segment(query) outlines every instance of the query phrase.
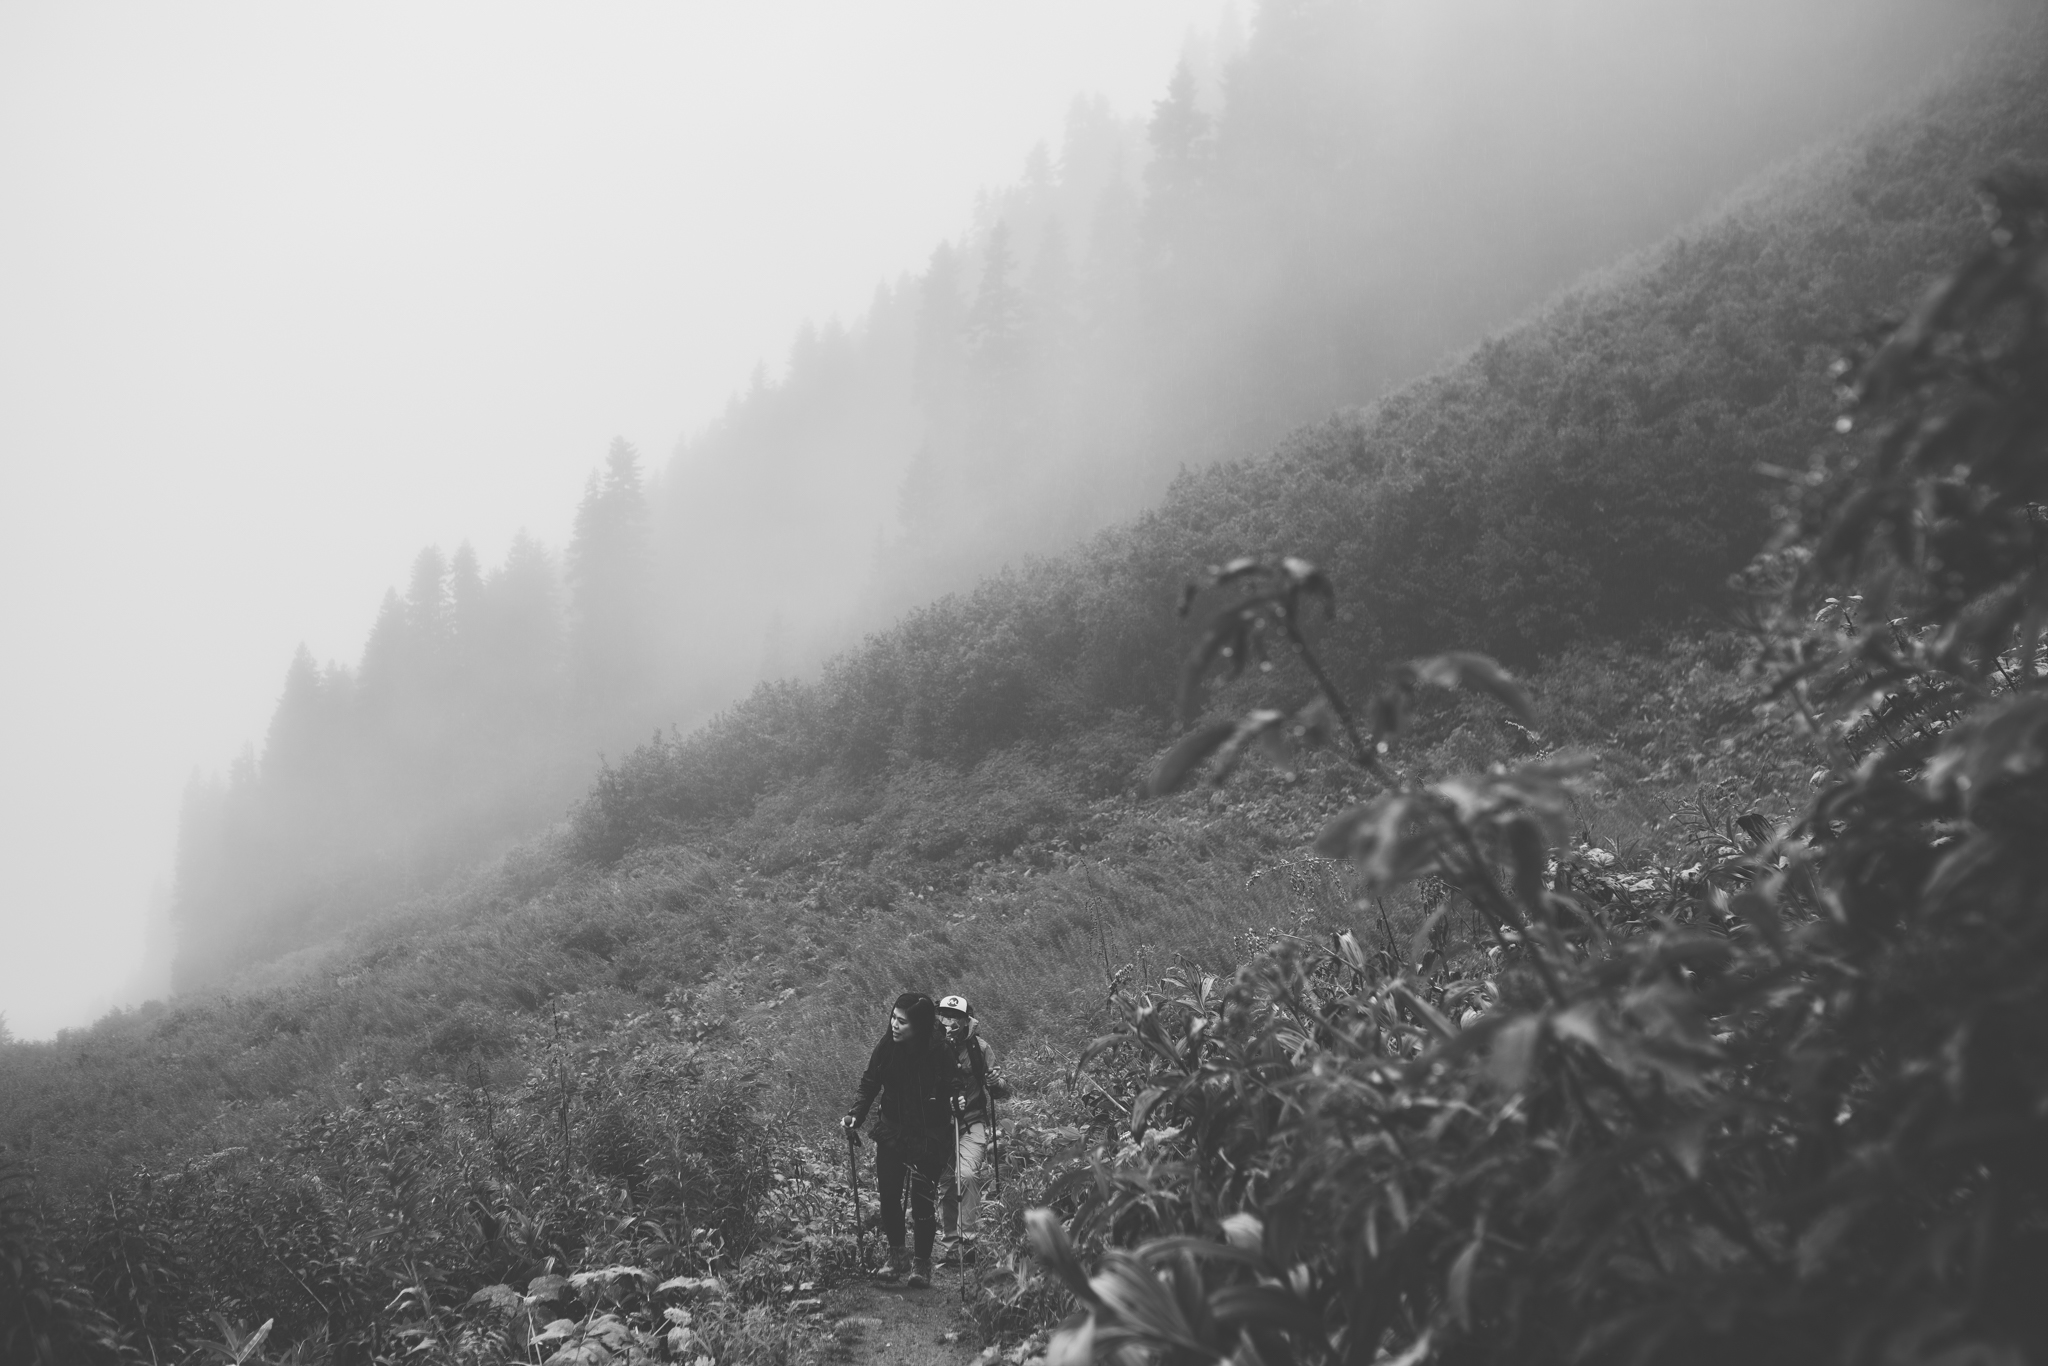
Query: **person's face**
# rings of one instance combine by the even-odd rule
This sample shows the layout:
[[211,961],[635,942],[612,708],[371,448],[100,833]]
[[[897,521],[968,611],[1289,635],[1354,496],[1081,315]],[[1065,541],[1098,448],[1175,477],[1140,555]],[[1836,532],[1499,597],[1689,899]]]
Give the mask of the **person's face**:
[[912,1037],[913,1029],[911,1020],[902,1009],[893,1009],[890,1019],[890,1033],[892,1039],[899,1042],[906,1041]]
[[942,1015],[941,1019],[948,1041],[956,1044],[966,1035],[968,1022],[964,1016]]

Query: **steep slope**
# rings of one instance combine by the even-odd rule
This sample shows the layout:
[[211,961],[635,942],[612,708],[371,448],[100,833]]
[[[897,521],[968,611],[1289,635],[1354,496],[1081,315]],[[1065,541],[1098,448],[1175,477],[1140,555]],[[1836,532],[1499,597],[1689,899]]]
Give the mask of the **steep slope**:
[[644,747],[602,778],[576,825],[586,853],[607,859],[642,841],[727,832],[769,800],[784,823],[810,814],[822,831],[851,829],[883,790],[920,772],[965,772],[999,754],[1097,794],[1121,789],[1134,760],[1163,738],[1182,641],[1167,609],[1193,568],[1254,548],[1283,549],[1321,563],[1345,589],[1329,655],[1339,679],[1356,688],[1388,661],[1425,650],[1469,647],[1524,662],[1590,639],[1626,639],[1727,613],[1739,603],[1728,582],[1763,544],[1779,469],[1802,468],[1831,414],[1830,362],[1870,321],[1904,306],[1967,237],[1977,213],[1970,182],[2012,156],[2039,156],[2048,139],[2040,69],[2033,57],[2011,59],[1994,80],[1940,97],[1918,115],[1786,172],[1720,217],[1555,303],[1435,376],[1292,436],[1270,456],[1184,477],[1158,508],[1068,557],[1037,562],[918,612],[829,665],[817,683],[769,686],[694,736]]
[[1452,0],[1417,9],[1365,0],[1266,0],[1251,11],[1247,31],[1196,43],[1141,130],[1084,101],[1057,142],[1033,154],[1019,183],[987,197],[968,233],[936,251],[927,269],[882,290],[866,316],[800,337],[782,378],[736,400],[728,417],[682,443],[664,478],[679,622],[728,657],[697,666],[740,684],[821,658],[900,609],[961,588],[1019,555],[1058,549],[1157,500],[1174,470],[1262,452],[1301,423],[1390,392],[1591,269],[1660,239],[1748,178],[1924,78],[1974,30],[1976,7],[1814,0],[1804,5]]
[[[1030,1105],[1047,1103],[1119,976],[1230,966],[1253,933],[1350,927],[1395,949],[1424,922],[1419,899],[1395,901],[1362,922],[1330,865],[1300,852],[1309,829],[1354,786],[1328,767],[1155,806],[1129,802],[1130,778],[1170,734],[1174,588],[1200,563],[1251,545],[1306,551],[1333,569],[1345,608],[1320,642],[1348,685],[1409,650],[1474,644],[1529,659],[1543,740],[1592,746],[1603,784],[1580,810],[1579,846],[1654,884],[1737,812],[1783,810],[1809,761],[1792,718],[1729,675],[1741,644],[1698,619],[1756,544],[1769,485],[1742,486],[1756,463],[1800,464],[1827,430],[1827,357],[1863,316],[1899,307],[1967,234],[1969,175],[2048,149],[2048,84],[2036,50],[1829,158],[1382,404],[1300,434],[1271,457],[1184,480],[1163,508],[1068,560],[1048,561],[920,613],[837,662],[817,684],[767,688],[702,733],[646,747],[606,774],[567,830],[223,998],[134,1012],[49,1044],[0,1050],[0,1138],[34,1156],[83,1257],[126,1247],[123,1209],[196,1231],[177,1312],[277,1313],[294,1334],[353,1315],[351,1331],[384,1332],[370,1298],[335,1310],[325,1282],[244,1252],[243,1224],[292,1231],[288,1251],[350,1286],[448,1300],[546,1269],[709,1255],[688,1239],[704,1229],[761,1253],[749,1294],[772,1300],[787,1265],[832,1268],[844,1245],[811,1235],[836,1198],[805,1142],[838,1106],[886,996],[905,984],[975,995]],[[1449,705],[1421,718],[1414,770],[1467,769],[1529,740],[1479,711]],[[749,1134],[786,1145],[774,1194]],[[1453,949],[1477,933],[1454,919],[1438,923]],[[1622,644],[1594,635],[1609,619],[1633,635]]]
[[[1923,80],[1963,43],[1988,0],[1441,0],[1262,0],[1244,31],[1197,41],[1148,119],[1124,119],[1091,101],[918,272],[883,286],[863,316],[803,331],[784,365],[681,446],[645,487],[630,449],[615,446],[587,495],[558,572],[536,545],[489,574],[467,553],[424,552],[352,668],[293,664],[265,750],[191,792],[181,834],[175,903],[181,987],[217,982],[239,965],[292,952],[533,832],[597,767],[657,727],[693,725],[762,679],[803,673],[908,608],[1156,504],[1175,470],[1266,450],[1300,423],[1387,393],[1600,263],[1656,240],[1751,174]],[[1791,398],[1797,321],[1752,314],[1830,301],[1717,295],[1763,251],[1809,247],[1744,243],[1721,231],[1688,283],[1672,270],[1645,286],[1715,296],[1704,324],[1676,304],[1639,335],[1600,319],[1513,342],[1476,388],[1468,368],[1416,403],[1441,433],[1415,431],[1399,406],[1296,446],[1300,470],[1243,475],[1343,485],[1336,503],[1204,483],[1165,514],[1215,524],[1210,498],[1268,503],[1301,525],[1259,539],[1335,548],[1371,537],[1371,633],[1389,650],[1412,638],[1480,631],[1516,655],[1558,647],[1590,624],[1624,632],[1692,605],[1757,535],[1744,441],[1764,451]],[[1586,539],[1577,510],[1661,479],[1687,491],[1626,502]],[[1857,263],[1884,243],[1849,241],[1840,274],[1844,299],[1867,297]],[[1403,580],[1425,564],[1472,587],[1471,602]],[[1054,731],[1121,690],[1119,683],[1075,694]],[[1616,384],[1590,345],[1653,367]],[[1097,661],[1114,678],[1150,673]]]
[[[1132,777],[1169,737],[1181,638],[1171,611],[1180,584],[1201,565],[1248,547],[1288,548],[1325,564],[1343,603],[1321,646],[1343,683],[1354,688],[1390,657],[1451,646],[1555,661],[1536,672],[1553,734],[1617,747],[1627,772],[1684,784],[1714,755],[1714,735],[1749,715],[1704,680],[1738,653],[1726,645],[1688,646],[1667,660],[1651,641],[1735,604],[1722,585],[1758,545],[1771,487],[1757,463],[1801,464],[1829,413],[1827,359],[1864,319],[1900,307],[1970,228],[1970,178],[2009,158],[2048,151],[2048,101],[2037,49],[2017,49],[1989,75],[1784,176],[1744,203],[1383,402],[1299,433],[1270,456],[1183,479],[1162,507],[1066,559],[1043,561],[924,610],[833,663],[817,683],[769,686],[698,733],[645,746],[605,773],[566,828],[346,939],[244,976],[238,997],[121,1016],[48,1048],[9,1046],[7,1141],[77,1160],[181,1144],[223,1096],[282,1097],[341,1066],[427,1066],[463,1051],[465,1000],[479,1004],[509,1043],[534,1027],[527,1013],[567,991],[616,990],[596,1020],[672,999],[714,1031],[747,1004],[795,989],[828,1019],[902,981],[969,974],[998,995],[1047,978],[1018,964],[1048,946],[1052,972],[1129,957],[1140,942],[1199,942],[1244,917],[1245,875],[1289,856],[1289,834],[1220,810],[1214,821],[1127,805]],[[1128,906],[1159,931],[1112,943],[1100,910]],[[1477,734],[1450,712],[1424,737],[1472,758]],[[1033,1031],[1050,1025],[1032,986],[1015,999]],[[1665,692],[1693,721],[1658,721]],[[1068,890],[1040,894],[1053,872]]]

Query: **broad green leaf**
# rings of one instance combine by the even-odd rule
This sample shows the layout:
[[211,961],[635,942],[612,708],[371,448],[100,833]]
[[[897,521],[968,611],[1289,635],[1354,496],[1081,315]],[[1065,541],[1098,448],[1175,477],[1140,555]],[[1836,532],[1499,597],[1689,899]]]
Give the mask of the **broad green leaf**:
[[1056,1276],[1074,1293],[1088,1303],[1096,1303],[1098,1298],[1062,1224],[1050,1209],[1041,1207],[1028,1210],[1025,1215],[1027,1239],[1042,1265]]
[[1512,1094],[1521,1092],[1526,1086],[1533,1067],[1544,1021],[1539,1014],[1522,1014],[1508,1021],[1495,1032],[1487,1059],[1488,1076],[1503,1090]]
[[1443,1039],[1453,1039],[1458,1033],[1457,1027],[1418,993],[1402,982],[1396,982],[1391,990],[1418,1015]]
[[269,1336],[275,1324],[275,1318],[267,1319],[237,1349],[236,1358],[238,1366],[249,1361],[256,1356]]
[[1263,1325],[1290,1331],[1318,1333],[1322,1324],[1300,1298],[1275,1285],[1226,1285],[1212,1293],[1209,1301],[1210,1309],[1217,1323],[1232,1326]]
[[1281,559],[1281,567],[1288,579],[1294,596],[1318,599],[1323,603],[1326,613],[1334,615],[1335,592],[1333,583],[1322,570],[1310,562],[1300,558],[1292,556]]
[[1192,1349],[1203,1347],[1157,1275],[1128,1253],[1113,1248],[1104,1253],[1096,1274],[1087,1281],[1100,1308],[1158,1343]]
[[1161,1259],[1186,1253],[1199,1259],[1224,1261],[1247,1267],[1262,1267],[1265,1259],[1259,1253],[1211,1239],[1182,1235],[1172,1235],[1147,1241],[1137,1249],[1138,1255],[1145,1260]]
[[1143,1137],[1152,1111],[1168,1093],[1166,1088],[1154,1086],[1141,1092],[1132,1104],[1129,1123],[1129,1131],[1135,1140]]
[[1460,1327],[1469,1331],[1471,1327],[1471,1285],[1484,1240],[1482,1231],[1468,1242],[1453,1262],[1447,1277],[1447,1299],[1453,1315]]
[[1154,797],[1164,796],[1180,789],[1209,756],[1232,737],[1237,728],[1232,722],[1218,722],[1191,733],[1175,744],[1159,762],[1147,781],[1147,795]]
[[703,1291],[722,1298],[725,1292],[724,1283],[716,1276],[701,1276],[679,1275],[661,1283],[656,1289],[660,1292],[676,1290],[691,1291]]
[[1055,1332],[1048,1344],[1045,1358],[1046,1366],[1093,1366],[1096,1322],[1091,1314],[1078,1325]]
[[1408,962],[1412,965],[1420,964],[1431,947],[1431,937],[1453,908],[1448,897],[1424,919],[1410,939],[1408,945]]
[[1730,912],[1754,928],[1773,950],[1782,953],[1787,945],[1785,929],[1772,900],[1760,891],[1753,889],[1746,889],[1735,894],[1729,901]]
[[1560,1038],[1577,1040],[1599,1051],[1605,1050],[1606,1036],[1599,1023],[1597,1006],[1589,1002],[1581,1002],[1549,1017],[1550,1030]]
[[1352,858],[1371,836],[1371,831],[1376,828],[1380,812],[1387,799],[1378,798],[1370,802],[1348,808],[1327,822],[1313,845],[1314,852],[1326,858]]
[[1453,652],[1409,661],[1404,667],[1405,675],[1414,682],[1447,689],[1466,689],[1484,692],[1504,705],[1525,725],[1533,728],[1536,720],[1532,707],[1518,684],[1491,658],[1476,653]]
[[1679,1165],[1689,1178],[1696,1180],[1701,1176],[1708,1133],[1713,1120],[1712,1113],[1704,1113],[1667,1127],[1657,1134],[1657,1142]]
[[1259,709],[1249,713],[1235,725],[1226,741],[1216,751],[1211,781],[1220,785],[1241,761],[1247,746],[1256,742],[1267,749],[1276,762],[1284,764],[1289,761],[1285,739],[1286,714],[1273,709]]
[[1400,1352],[1377,1360],[1373,1366],[1420,1366],[1430,1356],[1433,1344],[1432,1339],[1433,1330],[1425,1330],[1414,1342]]
[[1255,573],[1264,567],[1264,562],[1257,556],[1246,555],[1237,557],[1223,564],[1211,566],[1209,572],[1212,583],[1217,586],[1223,586]]
[[1541,828],[1533,819],[1522,817],[1508,821],[1505,832],[1511,857],[1513,873],[1512,884],[1514,894],[1528,915],[1536,919],[1544,918],[1544,881],[1548,851]]

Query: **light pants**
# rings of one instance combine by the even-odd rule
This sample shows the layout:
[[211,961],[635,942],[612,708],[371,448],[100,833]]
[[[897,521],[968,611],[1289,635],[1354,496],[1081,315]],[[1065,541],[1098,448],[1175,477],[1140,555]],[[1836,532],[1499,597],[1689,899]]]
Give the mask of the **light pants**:
[[972,1248],[977,1241],[981,1211],[981,1188],[990,1137],[989,1126],[984,1120],[960,1128],[956,1158],[955,1181],[942,1187],[941,1200],[944,1233],[941,1242],[946,1251]]

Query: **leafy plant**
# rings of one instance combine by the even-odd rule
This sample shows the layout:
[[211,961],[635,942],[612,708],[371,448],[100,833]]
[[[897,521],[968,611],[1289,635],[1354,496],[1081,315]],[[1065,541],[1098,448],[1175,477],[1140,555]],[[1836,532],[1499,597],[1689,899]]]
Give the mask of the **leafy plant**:
[[0,1150],[0,1361],[35,1366],[106,1366],[134,1361],[116,1324],[96,1306],[90,1292],[54,1259],[41,1231],[31,1199],[32,1175],[25,1161]]
[[[1327,823],[1317,849],[1351,861],[1367,894],[1433,876],[1482,918],[1495,942],[1487,980],[1367,955],[1353,935],[1274,945],[1227,980],[1181,980],[1128,997],[1121,1026],[1082,1058],[1126,1054],[1130,1146],[1073,1174],[1060,1201],[1081,1247],[1101,1249],[1091,1274],[1051,1213],[1033,1216],[1039,1254],[1086,1311],[1051,1352],[1053,1361],[1970,1361],[2019,1363],[2048,1348],[2048,1316],[2032,1286],[2048,1244],[2048,694],[2042,688],[2048,585],[2040,554],[2048,460],[2048,198],[2038,181],[2007,177],[1990,184],[1991,240],[1847,369],[1844,440],[1804,477],[1768,653],[1825,758],[1804,809],[1777,823],[1757,811],[1698,822],[1693,875],[1629,896],[1565,844],[1573,766],[1558,755],[1433,784],[1403,780],[1375,761],[1417,685],[1475,684],[1517,707],[1507,676],[1471,656],[1420,660],[1395,673],[1370,709],[1375,740],[1349,752],[1383,790]],[[1276,624],[1340,726],[1349,714],[1294,626],[1299,595],[1330,596],[1318,572],[1298,561],[1243,561],[1211,576],[1252,590],[1218,613],[1188,672],[1257,657],[1260,621]],[[1210,759],[1220,777],[1248,741],[1316,739],[1302,708],[1209,727],[1168,753],[1153,786],[1177,788]]]

